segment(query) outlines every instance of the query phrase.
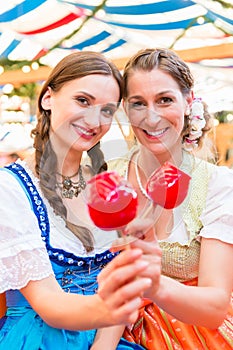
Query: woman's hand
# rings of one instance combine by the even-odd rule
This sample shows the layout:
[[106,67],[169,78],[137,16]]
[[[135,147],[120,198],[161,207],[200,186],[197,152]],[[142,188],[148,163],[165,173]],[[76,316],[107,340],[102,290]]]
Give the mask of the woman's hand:
[[152,283],[150,287],[144,292],[143,296],[151,299],[155,297],[160,285],[161,267],[161,259],[162,253],[157,241],[154,230],[153,220],[146,218],[137,218],[128,225],[124,231],[127,235],[115,241],[111,249],[114,252],[130,248],[133,249],[140,249],[143,253],[141,259],[148,264],[147,268],[143,269],[138,276],[145,278],[145,277],[151,279]]
[[138,316],[138,310],[141,304],[141,296],[151,285],[151,280],[145,272],[148,268],[149,261],[143,258],[142,257],[142,249],[132,248],[133,249],[124,250],[105,267],[98,276],[99,289],[97,293],[104,303],[106,310],[112,319],[112,324],[130,324],[135,322]]

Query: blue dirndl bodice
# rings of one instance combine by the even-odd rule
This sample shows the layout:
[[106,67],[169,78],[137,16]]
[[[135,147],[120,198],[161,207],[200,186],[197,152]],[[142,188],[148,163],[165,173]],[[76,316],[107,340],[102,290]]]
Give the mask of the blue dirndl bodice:
[[[31,307],[21,293],[17,290],[11,290],[6,292],[7,304],[7,312],[2,326],[0,330],[0,350],[59,350],[89,350],[95,338],[96,330],[78,331],[68,331],[51,327],[44,322]],[[38,191],[31,178],[24,168],[18,163],[13,163],[5,168],[6,171],[10,171],[16,178],[19,182],[24,190],[31,204],[32,209],[36,215],[41,232],[42,239],[45,243],[56,278],[59,283],[65,292],[82,294],[87,295],[94,294],[97,289],[97,276],[100,271],[116,254],[112,253],[108,250],[92,257],[80,257],[60,249],[53,248],[50,244],[50,232],[49,221],[46,207]],[[135,344],[130,343],[122,338],[117,348],[118,350],[136,349],[142,349],[142,347]]]

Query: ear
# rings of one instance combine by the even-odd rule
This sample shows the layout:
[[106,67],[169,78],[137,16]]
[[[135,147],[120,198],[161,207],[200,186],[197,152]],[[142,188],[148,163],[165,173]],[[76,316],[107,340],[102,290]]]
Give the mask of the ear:
[[50,110],[51,108],[51,89],[52,88],[48,87],[42,98],[41,103],[43,109],[46,110]]
[[186,100],[187,104],[186,108],[185,115],[189,115],[191,110],[191,106],[194,98],[194,94],[192,90],[191,90],[189,94],[187,95]]

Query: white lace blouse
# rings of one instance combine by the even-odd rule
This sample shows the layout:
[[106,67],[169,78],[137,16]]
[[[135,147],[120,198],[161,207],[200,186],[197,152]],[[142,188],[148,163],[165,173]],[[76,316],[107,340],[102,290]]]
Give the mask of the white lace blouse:
[[[29,200],[24,190],[12,174],[0,169],[0,268],[0,293],[10,289],[19,289],[25,287],[30,280],[39,280],[47,277],[53,273],[52,268],[44,242],[41,237],[41,233],[36,216],[32,210]],[[52,209],[45,199],[46,208],[47,207],[50,225],[50,243],[52,247],[62,249],[66,251],[82,257],[88,256],[81,242],[65,227],[65,223],[59,216],[55,215]],[[117,235],[117,231],[107,232],[94,227],[93,233],[96,244],[93,252],[89,253],[90,256],[100,253],[108,249],[111,245],[112,241],[116,239]],[[37,180],[26,166],[24,162],[18,161],[26,170],[29,174],[37,188],[38,192],[41,194]]]

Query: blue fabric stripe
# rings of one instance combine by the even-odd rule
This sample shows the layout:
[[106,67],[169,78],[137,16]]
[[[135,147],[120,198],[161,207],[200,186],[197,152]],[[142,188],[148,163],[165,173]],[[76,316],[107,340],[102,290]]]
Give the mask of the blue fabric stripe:
[[221,14],[217,14],[212,11],[208,10],[207,14],[205,16],[211,20],[211,21],[215,21],[220,19],[225,22],[225,24],[233,25],[233,20],[230,19],[220,15]]
[[114,49],[118,47],[123,45],[123,44],[127,42],[123,39],[120,39],[114,43],[104,50],[103,49],[102,53],[105,53]]
[[1,14],[0,15],[0,22],[9,22],[14,20],[21,16],[26,14],[31,11],[34,10],[41,5],[47,1],[47,0],[26,0],[15,6],[11,9]]
[[110,36],[112,35],[110,33],[106,31],[102,31],[102,32],[82,42],[78,44],[68,48],[69,50],[72,49],[76,49],[81,50],[86,47],[97,44],[98,43],[104,40]]
[[195,26],[199,26],[200,24],[199,25],[196,21],[195,23],[195,18],[191,18],[191,19],[180,21],[170,23],[154,24],[156,23],[150,24],[135,24],[121,23],[109,21],[102,21],[105,23],[112,25],[121,27],[134,29],[149,30],[164,30],[179,29],[183,29],[189,27],[190,25]]
[[[167,1],[156,2],[152,3],[128,6],[105,6],[104,9],[107,14],[126,15],[145,15],[155,13],[159,13],[168,12],[185,8],[193,5],[197,3],[190,0],[184,1],[183,0],[169,1],[165,0]],[[63,0],[60,0],[60,2],[72,4],[78,7],[86,9],[93,11],[95,8],[95,6],[88,5],[81,3]]]
[[10,53],[18,46],[21,41],[14,39],[11,43],[0,55],[0,57],[5,57],[7,58]]

